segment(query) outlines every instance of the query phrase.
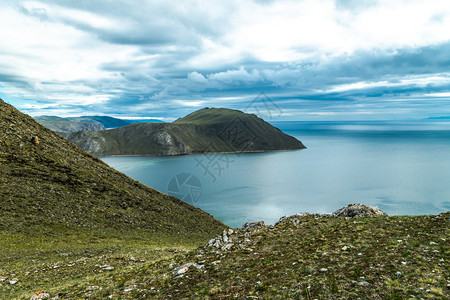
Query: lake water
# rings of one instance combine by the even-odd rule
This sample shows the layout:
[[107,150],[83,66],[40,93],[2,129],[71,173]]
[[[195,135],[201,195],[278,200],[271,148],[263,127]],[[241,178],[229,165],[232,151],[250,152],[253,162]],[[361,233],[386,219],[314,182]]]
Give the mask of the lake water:
[[160,191],[174,195],[208,212],[228,225],[234,227],[241,227],[245,222],[262,220],[272,225],[282,216],[301,212],[330,213],[350,203],[362,203],[379,207],[389,214],[407,215],[434,214],[450,210],[450,122],[425,121],[421,122],[274,122],[275,126],[296,137],[307,146],[307,150],[237,154],[201,154],[170,157],[102,157],[104,161],[114,168],[143,183]]

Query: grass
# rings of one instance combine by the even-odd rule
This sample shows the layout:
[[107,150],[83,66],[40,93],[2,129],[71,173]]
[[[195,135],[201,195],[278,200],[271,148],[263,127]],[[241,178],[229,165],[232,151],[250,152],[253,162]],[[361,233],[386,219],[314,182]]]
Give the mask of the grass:
[[[75,232],[66,231],[43,235],[39,233],[33,234],[4,233],[0,234],[0,277],[7,277],[6,281],[0,283],[0,299],[29,299],[36,291],[44,291],[72,299],[85,298],[89,296],[90,282],[94,281],[106,289],[101,288],[94,294],[96,298],[102,299],[108,289],[112,291],[116,289],[120,290],[124,283],[129,280],[130,276],[124,278],[124,273],[138,269],[147,264],[172,257],[182,249],[184,251],[195,248],[198,244],[204,242],[204,239],[173,235],[157,235],[146,232],[114,232],[110,233],[103,231]],[[16,277],[19,281],[13,285],[8,282]],[[115,268],[107,271],[106,266]]]
[[[59,296],[65,299],[127,299],[155,298],[161,299],[340,299],[449,299],[449,223],[450,213],[437,216],[398,216],[351,219],[330,217],[325,215],[293,216],[284,220],[279,224],[256,229],[238,230],[231,235],[233,246],[228,250],[222,250],[212,247],[204,247],[205,241],[201,239],[184,239],[179,236],[161,236],[157,243],[154,236],[143,234],[125,234],[112,237],[106,232],[96,232],[82,235],[70,233],[63,238],[57,235],[45,238],[24,236],[12,246],[11,240],[2,238],[1,246],[8,250],[2,252],[0,260],[2,267],[0,276],[12,276],[4,272],[8,267],[20,281],[14,286],[3,283],[0,289],[0,299],[27,299],[37,290],[43,290],[53,296]],[[192,267],[181,277],[174,276],[176,268],[190,262],[195,263],[201,268]],[[105,271],[100,266],[112,266],[115,270]]]

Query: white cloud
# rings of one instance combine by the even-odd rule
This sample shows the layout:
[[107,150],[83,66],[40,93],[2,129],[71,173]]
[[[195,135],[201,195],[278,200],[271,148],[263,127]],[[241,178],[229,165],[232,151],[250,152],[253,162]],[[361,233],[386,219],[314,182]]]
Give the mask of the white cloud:
[[[289,106],[307,105],[297,99],[308,92],[327,93],[361,92],[378,88],[402,88],[409,85],[422,89],[439,86],[443,91],[427,90],[428,98],[448,93],[445,87],[449,85],[448,75],[442,71],[448,58],[444,52],[436,54],[436,65],[419,64],[422,57],[412,55],[404,61],[394,61],[395,57],[404,54],[403,48],[413,53],[415,48],[437,46],[450,42],[450,7],[447,0],[349,1],[315,0],[231,1],[147,1],[143,2],[121,1],[54,1],[48,0],[18,1],[7,0],[0,2],[0,16],[2,20],[0,58],[0,90],[3,94],[24,101],[32,98],[45,108],[48,103],[71,106],[88,106],[92,109],[139,114],[140,110],[126,108],[138,102],[141,109],[158,109],[170,115],[177,106],[190,107],[213,104],[220,106],[233,105],[238,109],[240,102],[251,100],[261,89],[269,89]],[[376,54],[372,60],[355,60],[360,53]],[[376,55],[392,59],[392,66],[389,59],[376,61]],[[28,106],[29,111],[42,106]],[[435,55],[439,49],[424,55]]]
[[239,69],[235,70],[228,70],[224,72],[220,72],[207,75],[208,79],[216,81],[220,81],[225,83],[242,82],[253,82],[257,81],[261,79],[257,70],[253,70],[249,72],[242,66],[240,66]]

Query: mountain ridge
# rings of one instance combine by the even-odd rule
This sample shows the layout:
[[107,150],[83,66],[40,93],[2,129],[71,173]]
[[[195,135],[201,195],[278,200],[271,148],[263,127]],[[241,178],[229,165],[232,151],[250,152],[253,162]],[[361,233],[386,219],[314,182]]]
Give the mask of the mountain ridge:
[[240,111],[222,108],[203,108],[171,123],[137,123],[113,129],[93,132],[79,132],[68,134],[67,138],[87,151],[99,156],[110,155],[177,155],[197,153],[234,152],[253,152],[283,150],[294,150],[306,148],[301,142],[269,124],[255,115],[244,113]]

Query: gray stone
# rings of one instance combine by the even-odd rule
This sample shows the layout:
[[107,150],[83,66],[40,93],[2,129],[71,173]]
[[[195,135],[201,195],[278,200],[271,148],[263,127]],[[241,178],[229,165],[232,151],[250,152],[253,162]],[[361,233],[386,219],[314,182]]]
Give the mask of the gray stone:
[[351,204],[347,206],[336,211],[332,214],[335,217],[363,217],[382,216],[386,216],[387,214],[377,207],[373,207],[362,204]]
[[265,227],[264,221],[260,221],[256,222],[248,222],[244,224],[243,229],[250,229],[261,228]]
[[198,269],[201,269],[205,266],[203,265],[199,265],[195,263],[187,263],[175,269],[174,277],[183,277],[179,275],[183,275],[189,271],[190,267],[194,267]]

